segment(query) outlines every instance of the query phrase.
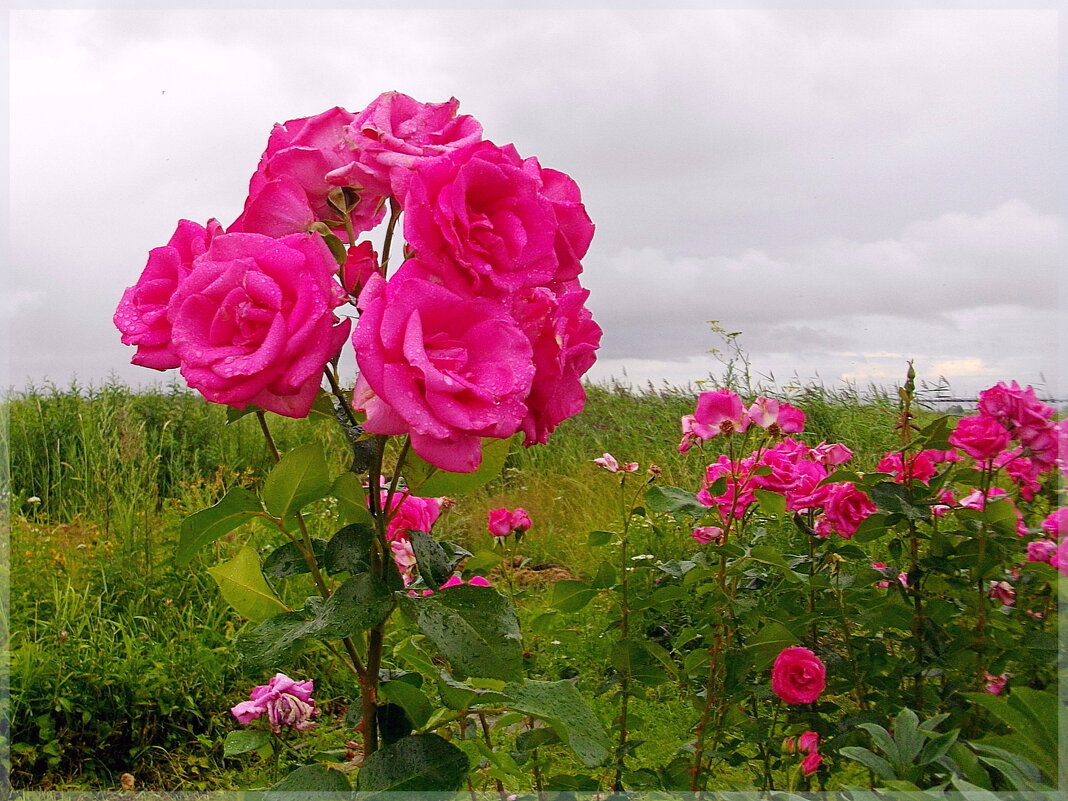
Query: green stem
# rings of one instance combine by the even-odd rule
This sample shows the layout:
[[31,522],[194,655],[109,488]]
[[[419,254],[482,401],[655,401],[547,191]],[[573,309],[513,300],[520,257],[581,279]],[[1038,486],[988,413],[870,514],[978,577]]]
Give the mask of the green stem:
[[395,226],[401,213],[401,209],[394,199],[390,198],[389,202],[390,206],[390,217],[388,222],[384,240],[382,256],[380,262],[380,269],[384,278],[386,276],[394,232]]

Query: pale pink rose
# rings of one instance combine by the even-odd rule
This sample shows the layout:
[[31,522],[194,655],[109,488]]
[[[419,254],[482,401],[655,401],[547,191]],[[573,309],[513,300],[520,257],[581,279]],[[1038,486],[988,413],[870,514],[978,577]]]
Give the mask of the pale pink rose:
[[172,324],[168,316],[168,308],[179,281],[191,271],[193,261],[207,250],[213,238],[223,231],[217,220],[210,220],[206,228],[194,222],[181,220],[167,245],[150,250],[148,261],[137,283],[125,290],[112,320],[122,334],[122,344],[138,346],[131,363],[159,370],[177,368],[181,362],[172,347]]
[[457,114],[459,103],[454,97],[443,103],[421,103],[399,92],[391,91],[382,94],[352,119],[345,132],[345,139],[352,152],[352,163],[330,175],[332,180],[362,186],[379,195],[390,195],[402,201],[406,193],[407,180],[416,164],[482,140],[482,127],[472,116]]
[[432,465],[453,472],[474,472],[481,462],[481,438],[506,438],[517,432],[528,411],[525,403],[535,371],[530,343],[503,306],[489,300],[464,298],[444,287],[406,274],[407,264],[388,283],[378,275],[372,276],[358,301],[363,312],[352,335],[360,376],[381,403],[357,402],[367,414],[365,431],[380,434],[410,434],[413,450]]
[[773,692],[782,700],[789,704],[811,703],[816,701],[825,688],[825,678],[826,670],[822,661],[811,650],[801,647],[787,647],[777,656],[771,669],[771,684]]
[[1006,581],[993,581],[989,593],[989,597],[997,600],[1006,606],[1010,606],[1014,604],[1016,594],[1014,589],[1010,583]]
[[370,241],[365,241],[347,249],[347,257],[341,273],[342,283],[346,291],[353,297],[358,297],[360,293],[372,275],[380,273],[380,268],[378,258]]
[[526,402],[528,412],[521,425],[525,438],[524,445],[546,442],[549,435],[559,423],[581,411],[585,404],[586,396],[581,377],[594,365],[602,331],[584,304],[589,294],[588,290],[578,289],[556,293],[542,286],[523,290],[511,296],[511,314],[531,344],[535,371],[530,393]]
[[822,755],[816,751],[811,751],[803,760],[801,765],[803,773],[806,775],[810,775],[818,769],[822,763]]
[[1053,540],[1044,539],[1031,541],[1027,545],[1027,561],[1032,562],[1049,562],[1051,557],[1056,553],[1058,546],[1057,542]]
[[950,443],[978,461],[983,462],[990,461],[1009,445],[1010,439],[1009,432],[994,418],[985,414],[962,418],[958,423],[955,430],[949,436]]
[[349,333],[349,320],[339,322],[332,310],[346,301],[345,293],[333,278],[337,265],[320,235],[296,234],[277,239],[257,234],[231,233],[214,236],[205,252],[193,261],[192,270],[180,280],[169,303],[168,318],[172,326],[172,349],[180,361],[180,371],[188,383],[211,401],[242,409],[251,404],[288,417],[306,417],[319,388],[324,365],[337,354]]
[[415,572],[417,561],[413,548],[406,534],[401,534],[389,542],[390,551],[396,566],[402,578],[405,588],[415,580]]
[[[689,425],[690,433],[703,440],[707,440],[719,434],[728,435],[745,431],[749,424],[749,420],[747,416],[740,396],[728,389],[711,392],[702,392],[698,397],[695,412]],[[687,423],[683,422],[683,433],[687,434]]]
[[818,463],[830,466],[835,466],[846,462],[852,459],[853,454],[851,450],[843,444],[837,443],[827,443],[824,441],[811,449],[812,453],[812,458]]
[[315,724],[310,718],[319,714],[319,710],[314,708],[314,702],[311,697],[315,685],[312,680],[297,682],[279,673],[265,685],[257,686],[251,691],[249,701],[239,703],[231,709],[232,714],[243,725],[247,725],[266,713],[272,732],[279,734],[283,726],[299,731],[309,729]]
[[995,676],[984,670],[985,692],[997,695],[1001,694],[1007,682],[1008,675],[1006,674]]
[[725,536],[725,532],[722,528],[715,526],[700,526],[693,529],[692,535],[693,539],[702,544],[709,544],[711,543],[722,544]]
[[909,586],[909,578],[907,572],[902,571],[898,574],[897,579],[901,586],[907,589]]
[[[355,232],[367,231],[379,223],[384,215],[384,194],[364,190],[361,184],[351,182],[343,173],[355,158],[344,136],[348,126],[356,117],[342,108],[334,108],[315,116],[291,120],[274,126],[256,172],[250,181],[249,195],[242,213],[229,228],[229,232],[259,233],[274,237],[303,232],[315,221],[342,221],[342,215],[328,200],[331,193],[340,187],[354,187],[358,202],[349,215]],[[334,228],[344,228],[335,223]]]
[[825,514],[835,532],[844,539],[850,539],[863,521],[877,510],[876,506],[864,492],[851,483],[843,482],[828,485],[830,489],[824,506]]
[[418,165],[411,176],[405,201],[404,236],[420,261],[421,268],[460,294],[483,297],[517,292],[522,289],[571,281],[581,272],[580,258],[586,253],[594,228],[579,200],[557,201],[552,188],[562,188],[563,197],[577,197],[577,187],[563,174],[542,170],[535,159],[522,160],[512,146],[499,147],[490,142],[481,142]]
[[602,457],[592,460],[594,464],[598,465],[610,472],[614,473],[619,471],[619,463],[611,453],[605,453]]
[[747,415],[750,421],[754,424],[769,431],[773,435],[796,433],[803,431],[805,417],[803,412],[787,403],[764,397],[758,397],[748,410]]
[[1046,532],[1051,536],[1059,539],[1068,535],[1068,507],[1063,507],[1055,510],[1046,517],[1041,524],[1041,529]]

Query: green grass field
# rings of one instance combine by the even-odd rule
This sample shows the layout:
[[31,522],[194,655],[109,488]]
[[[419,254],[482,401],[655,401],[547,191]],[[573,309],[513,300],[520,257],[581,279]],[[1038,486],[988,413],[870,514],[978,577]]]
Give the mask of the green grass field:
[[[204,569],[234,547],[224,539],[181,570],[172,560],[180,519],[216,501],[227,487],[259,483],[271,464],[253,417],[226,425],[225,410],[179,388],[141,392],[111,382],[96,388],[46,386],[9,395],[10,519],[11,779],[16,788],[117,790],[122,772],[134,774],[140,787],[173,790],[233,789],[262,783],[272,769],[266,762],[222,758],[221,738],[235,726],[228,708],[247,696],[249,681],[238,673],[232,641],[243,621],[224,603]],[[590,386],[586,411],[561,425],[545,446],[513,449],[501,477],[461,501],[444,516],[435,533],[479,551],[489,547],[485,510],[500,506],[527,508],[535,524],[520,549],[533,563],[554,563],[581,577],[587,567],[586,533],[614,525],[619,505],[591,460],[608,451],[623,460],[661,466],[664,483],[697,490],[702,464],[699,454],[678,454],[679,416],[692,412],[696,391],[652,387]],[[855,449],[858,469],[869,468],[894,443],[894,404],[886,395],[809,386],[794,390],[789,399],[807,412],[806,442],[846,441]],[[533,585],[519,593],[531,677],[576,678],[593,695],[598,678],[584,672],[598,661],[597,644],[603,641],[604,612],[595,603],[551,633],[539,630],[537,618],[546,606],[545,589]],[[666,749],[681,738],[694,713],[668,685],[654,690],[634,708],[647,746],[634,768],[664,760],[655,743]],[[338,748],[349,737],[340,725],[352,682],[331,668],[325,652],[311,651],[302,658],[325,713],[309,748]],[[318,424],[275,418],[273,431],[283,451],[313,433],[335,443],[339,470],[344,446],[329,420]],[[639,533],[634,554],[648,547],[666,558],[684,556],[692,542],[641,542]],[[593,701],[604,722],[615,712]]]

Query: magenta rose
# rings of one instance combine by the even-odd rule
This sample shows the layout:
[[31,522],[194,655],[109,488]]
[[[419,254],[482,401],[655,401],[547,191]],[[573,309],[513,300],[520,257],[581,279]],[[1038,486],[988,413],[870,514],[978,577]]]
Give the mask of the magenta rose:
[[508,536],[513,532],[512,517],[511,512],[506,508],[499,508],[488,511],[487,527],[489,532],[495,538],[500,540]]
[[384,217],[384,196],[349,182],[345,171],[355,158],[344,136],[348,125],[356,119],[354,114],[336,107],[315,116],[291,120],[274,126],[256,172],[250,181],[249,194],[242,213],[229,228],[228,232],[260,233],[276,237],[305,231],[315,221],[342,220],[341,214],[329,201],[330,193],[341,187],[353,187],[359,200],[350,214],[353,229],[358,232],[372,229]]
[[531,344],[535,369],[531,390],[526,402],[528,412],[521,424],[525,437],[524,444],[544,443],[559,423],[581,411],[585,404],[586,394],[581,379],[594,363],[602,332],[584,304],[589,292],[581,289],[557,295],[542,286],[525,290],[513,296],[511,306],[512,316]]
[[705,440],[722,433],[728,435],[732,433],[745,431],[749,423],[741,398],[731,390],[724,389],[712,392],[702,392],[698,397],[691,428],[694,434]]
[[771,675],[772,690],[780,699],[789,704],[811,703],[816,701],[825,688],[825,667],[821,660],[810,650],[802,647],[787,647],[777,656],[772,666]]
[[532,527],[532,522],[528,512],[522,508],[516,508],[511,515],[511,522],[513,530],[520,533],[524,533]]
[[[429,533],[440,515],[442,507],[441,498],[429,498],[410,495],[406,490],[394,493],[390,507],[390,515],[387,526],[387,540],[391,541],[400,538],[407,538],[407,532],[413,530]],[[384,509],[389,493],[385,489],[380,492],[380,503]]]
[[423,104],[399,92],[391,91],[382,94],[351,120],[345,131],[345,139],[352,152],[352,163],[330,176],[336,181],[343,180],[353,185],[358,185],[380,195],[388,195],[403,200],[411,170],[417,163],[478,142],[482,135],[482,127],[472,116],[457,114],[459,103],[455,98],[440,104]]
[[172,326],[172,346],[185,381],[211,401],[244,409],[249,403],[288,417],[306,417],[318,391],[324,365],[337,354],[349,333],[349,320],[339,323],[332,310],[346,301],[345,293],[333,278],[338,265],[320,236],[297,234],[278,239],[256,234],[233,233],[216,236],[204,253],[194,260],[192,269],[178,284],[169,304],[168,318]]
[[825,515],[828,522],[835,532],[845,539],[850,539],[863,521],[877,510],[876,506],[864,492],[851,483],[843,482],[829,485],[830,489],[825,502]]
[[979,393],[978,411],[983,415],[995,418],[1001,424],[1009,428],[1044,428],[1055,411],[1053,407],[1040,401],[1031,386],[1022,389],[1015,380],[1008,384],[1002,382]]
[[1010,434],[997,420],[984,414],[962,418],[948,438],[949,443],[979,461],[989,461],[1009,446]]
[[1041,524],[1041,529],[1050,535],[1059,539],[1068,536],[1068,508],[1061,507],[1055,510],[1046,517]]
[[207,228],[193,222],[181,220],[167,245],[151,250],[147,263],[137,283],[125,290],[113,318],[113,322],[122,334],[122,344],[137,345],[137,351],[131,360],[133,364],[160,370],[179,367],[181,361],[173,350],[171,339],[172,326],[167,314],[170,301],[180,280],[191,271],[194,259],[204,253],[215,236],[223,231],[217,220],[210,220]]
[[582,271],[580,262],[594,231],[572,181],[561,173],[542,170],[535,159],[521,159],[513,146],[499,147],[486,140],[418,165],[412,173],[405,202],[404,235],[426,269],[455,291],[475,296],[501,295],[527,288],[571,281]]
[[472,472],[480,465],[482,437],[506,438],[517,432],[528,411],[525,403],[535,371],[530,343],[503,306],[490,300],[461,297],[446,287],[413,276],[408,263],[388,282],[373,275],[358,302],[363,311],[352,337],[360,372],[355,404],[367,413],[366,431],[381,434],[410,434],[413,450],[430,464],[454,472]]

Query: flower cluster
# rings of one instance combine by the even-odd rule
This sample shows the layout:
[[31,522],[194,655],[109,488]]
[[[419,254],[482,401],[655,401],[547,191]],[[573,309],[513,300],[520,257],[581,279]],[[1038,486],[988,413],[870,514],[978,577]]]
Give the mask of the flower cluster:
[[388,518],[386,536],[390,551],[405,586],[412,583],[416,576],[417,560],[408,535],[409,531],[420,531],[429,533],[447,502],[446,498],[426,498],[412,495],[405,491],[395,492],[391,498],[387,490],[380,490],[380,507],[386,510],[388,502]]
[[787,403],[759,396],[747,409],[739,395],[731,390],[725,389],[712,392],[704,392],[699,395],[694,414],[682,416],[681,423],[683,437],[677,449],[684,454],[698,441],[706,441],[717,436],[745,432],[751,425],[766,429],[773,437],[802,432],[805,418],[803,412]]
[[277,734],[285,727],[300,731],[311,728],[314,724],[312,717],[319,714],[311,697],[314,687],[313,680],[295,681],[279,672],[266,685],[256,686],[250,693],[249,700],[235,705],[230,711],[242,725],[246,725],[266,714],[272,731]]
[[502,544],[509,535],[515,534],[518,541],[526,531],[531,528],[532,523],[528,513],[522,507],[511,511],[505,508],[489,510],[487,526],[489,533],[495,538],[495,544]]
[[[207,399],[241,409],[252,405],[294,418],[308,415],[324,371],[350,337],[360,372],[353,399],[371,434],[409,434],[414,451],[437,468],[470,473],[481,463],[481,438],[508,438],[522,430],[527,445],[542,443],[561,421],[579,412],[586,401],[580,378],[592,366],[602,333],[585,305],[588,292],[579,283],[582,262],[595,232],[573,179],[485,139],[475,118],[457,113],[458,101],[426,105],[397,92],[386,92],[356,115],[340,108],[275,126],[250,185],[243,211],[228,228],[182,221],[166,246],[153,250],[138,283],[126,290],[113,318],[124,343],[138,347],[133,363],[160,370],[175,368]],[[403,211],[404,264],[390,277],[368,241],[356,240],[384,220],[390,208],[386,243]],[[353,299],[360,315],[355,327],[335,311]]]
[[808,730],[796,737],[788,737],[783,741],[782,749],[784,753],[792,754],[796,752],[802,752],[806,754],[801,764],[803,775],[809,775],[817,770],[822,763],[822,757],[818,750],[819,742],[819,736],[817,732]]
[[1027,561],[1036,562],[1046,562],[1059,570],[1063,575],[1068,576],[1068,508],[1059,508],[1048,515],[1039,527],[1047,536],[1043,538],[1030,541],[1027,545]]

